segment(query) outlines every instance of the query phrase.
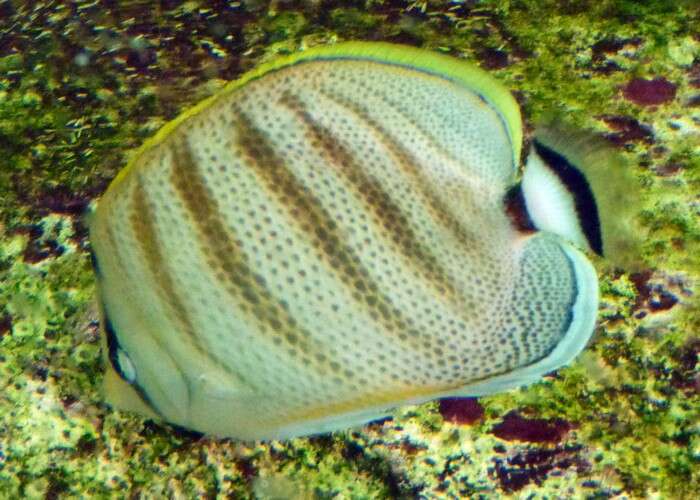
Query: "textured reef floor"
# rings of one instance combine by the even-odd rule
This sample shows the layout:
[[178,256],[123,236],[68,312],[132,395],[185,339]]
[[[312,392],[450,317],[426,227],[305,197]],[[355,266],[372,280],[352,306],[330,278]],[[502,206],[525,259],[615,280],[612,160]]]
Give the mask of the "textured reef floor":
[[[361,1],[125,2],[81,1],[71,2],[0,2],[0,481],[0,498],[127,497],[278,498],[497,498],[509,495],[526,498],[694,498],[700,488],[700,300],[700,13],[697,2],[640,1]],[[531,119],[553,109],[563,111],[572,123],[597,131],[619,149],[644,186],[637,212],[647,237],[639,271],[601,274],[602,298],[599,323],[593,343],[575,363],[529,388],[482,399],[449,400],[396,410],[395,418],[327,436],[261,444],[209,439],[112,410],[100,401],[101,364],[94,284],[82,211],[103,191],[133,149],[169,119],[263,60],[316,44],[349,39],[384,40],[426,47],[478,62],[513,90]]]

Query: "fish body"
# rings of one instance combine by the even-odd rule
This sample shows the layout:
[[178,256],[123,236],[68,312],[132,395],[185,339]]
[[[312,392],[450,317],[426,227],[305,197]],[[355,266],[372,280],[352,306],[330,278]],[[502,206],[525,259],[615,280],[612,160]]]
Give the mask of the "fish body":
[[[448,396],[487,394],[527,384],[570,360],[585,346],[594,328],[598,296],[596,273],[584,254],[590,241],[578,225],[573,238],[556,229],[520,228],[505,209],[505,194],[517,187],[523,135],[518,107],[508,91],[485,73],[461,61],[425,51],[383,44],[352,43],[312,50],[280,60],[252,72],[165,127],[144,146],[102,197],[90,223],[106,343],[106,393],[114,405],[206,433],[243,439],[287,438],[341,429],[384,416],[392,407]],[[522,211],[547,212],[550,191],[540,200],[531,195]],[[565,184],[554,182],[553,192],[569,197]],[[537,192],[538,180],[530,180],[529,190]],[[530,162],[542,160],[534,150]]]

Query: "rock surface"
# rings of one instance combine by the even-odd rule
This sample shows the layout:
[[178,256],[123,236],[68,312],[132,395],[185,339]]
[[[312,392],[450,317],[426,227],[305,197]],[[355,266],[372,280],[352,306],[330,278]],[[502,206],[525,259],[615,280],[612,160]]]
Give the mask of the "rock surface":
[[[539,0],[467,2],[409,1],[197,2],[78,2],[0,2],[0,489],[1,498],[125,497],[246,498],[500,498],[508,494],[533,498],[690,497],[700,489],[700,303],[697,298],[700,269],[700,108],[692,105],[700,79],[700,14],[694,2],[610,0],[578,2]],[[397,410],[394,418],[332,435],[270,443],[243,443],[211,439],[114,411],[100,401],[101,364],[94,287],[82,210],[105,189],[132,150],[168,120],[264,59],[317,44],[349,39],[384,40],[417,45],[479,62],[515,92],[531,119],[558,108],[575,124],[595,130],[621,150],[645,187],[638,211],[647,237],[640,273],[601,274],[602,300],[597,336],[583,355],[571,366],[526,389],[466,402],[433,403]]]

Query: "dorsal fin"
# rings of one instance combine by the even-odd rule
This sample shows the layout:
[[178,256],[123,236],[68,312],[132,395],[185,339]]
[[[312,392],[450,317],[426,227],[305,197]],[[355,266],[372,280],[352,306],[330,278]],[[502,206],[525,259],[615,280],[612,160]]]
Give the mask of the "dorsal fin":
[[509,90],[492,75],[467,61],[436,52],[409,46],[382,42],[349,41],[330,45],[318,46],[288,55],[278,57],[262,64],[247,72],[238,79],[227,84],[224,89],[187,110],[168,123],[140,147],[138,152],[132,157],[126,167],[120,171],[110,186],[110,190],[114,189],[138,163],[141,155],[160,143],[185,121],[205,109],[216,105],[219,101],[247,84],[268,74],[301,63],[310,61],[347,59],[358,60],[370,60],[412,68],[422,72],[438,75],[452,81],[476,94],[500,115],[511,143],[514,167],[518,165],[521,159],[523,136],[522,120],[519,105]]

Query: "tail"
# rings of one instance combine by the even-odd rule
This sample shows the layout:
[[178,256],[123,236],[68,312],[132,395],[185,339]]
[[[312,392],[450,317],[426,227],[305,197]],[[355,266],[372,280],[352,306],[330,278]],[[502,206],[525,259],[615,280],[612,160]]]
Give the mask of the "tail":
[[642,233],[634,221],[640,204],[641,189],[638,180],[616,152],[600,138],[565,125],[558,121],[552,121],[536,129],[522,180],[522,189],[528,213],[537,229],[558,234],[581,248],[603,256],[611,267],[619,267],[632,271],[642,268],[641,250]]

